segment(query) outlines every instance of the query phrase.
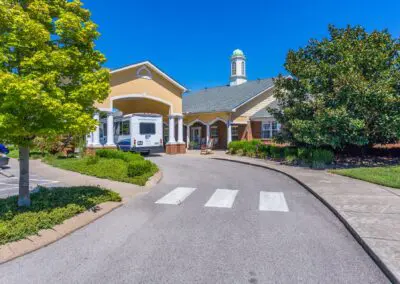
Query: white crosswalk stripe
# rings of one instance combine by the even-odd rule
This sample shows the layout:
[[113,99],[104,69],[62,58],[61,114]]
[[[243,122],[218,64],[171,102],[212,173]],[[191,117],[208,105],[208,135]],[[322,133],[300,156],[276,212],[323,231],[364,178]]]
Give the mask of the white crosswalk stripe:
[[283,193],[281,192],[269,192],[261,191],[260,193],[259,210],[262,211],[271,211],[288,212],[289,210]]
[[173,190],[155,202],[155,203],[160,204],[165,204],[178,205],[182,203],[186,198],[196,190],[196,188],[180,187],[178,187]]
[[204,206],[207,207],[232,208],[235,199],[238,192],[238,190],[222,189],[217,189]]

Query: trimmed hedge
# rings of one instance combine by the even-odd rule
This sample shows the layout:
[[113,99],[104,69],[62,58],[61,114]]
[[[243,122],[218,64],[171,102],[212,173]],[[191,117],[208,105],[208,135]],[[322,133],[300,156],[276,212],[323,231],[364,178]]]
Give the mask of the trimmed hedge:
[[131,162],[140,160],[144,160],[144,159],[140,154],[128,152],[118,151],[120,150],[104,149],[98,149],[100,150],[96,150],[96,156],[103,158],[110,159],[120,159],[125,161],[126,162]]
[[127,173],[128,176],[131,177],[137,177],[142,175],[148,172],[150,172],[154,164],[151,162],[147,160],[139,160],[137,161],[133,161],[128,164]]
[[261,140],[254,140],[250,141],[234,141],[228,144],[228,150],[230,154],[244,155],[249,157],[268,158],[276,160],[284,160],[289,163],[294,164],[303,164],[312,166],[314,168],[323,168],[333,163],[334,159],[334,154],[332,150],[313,148],[298,148],[291,146],[283,146],[263,144]]

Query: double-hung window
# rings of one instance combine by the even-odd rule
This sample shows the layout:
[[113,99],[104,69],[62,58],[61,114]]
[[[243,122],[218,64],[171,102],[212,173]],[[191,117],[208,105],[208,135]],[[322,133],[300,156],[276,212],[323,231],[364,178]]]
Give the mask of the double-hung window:
[[267,121],[262,123],[261,136],[262,139],[270,139],[277,135],[278,131],[279,133],[280,128],[279,124],[275,121]]
[[232,141],[240,140],[239,139],[238,125],[232,125],[231,129],[231,133]]

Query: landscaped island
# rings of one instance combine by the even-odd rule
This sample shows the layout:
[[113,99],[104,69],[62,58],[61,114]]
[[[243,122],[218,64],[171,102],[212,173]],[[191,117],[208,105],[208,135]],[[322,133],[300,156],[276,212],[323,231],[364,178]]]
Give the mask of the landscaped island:
[[158,171],[158,167],[150,161],[144,159],[141,155],[132,153],[115,150],[100,149],[96,151],[95,155],[90,155],[77,158],[63,158],[52,156],[45,156],[44,161],[50,165],[64,169],[69,170],[96,177],[136,184],[141,186],[145,185],[149,178],[153,176]]
[[89,186],[82,186],[78,187],[61,187],[52,189],[48,189],[40,186],[38,192],[31,193],[31,199],[32,203],[30,207],[22,208],[18,207],[17,202],[18,196],[14,196],[4,199],[0,199],[0,245],[19,240],[31,235],[37,234],[41,229],[49,229],[80,213],[90,209],[99,204],[110,201],[116,202],[120,202],[121,198],[118,193],[97,187]]

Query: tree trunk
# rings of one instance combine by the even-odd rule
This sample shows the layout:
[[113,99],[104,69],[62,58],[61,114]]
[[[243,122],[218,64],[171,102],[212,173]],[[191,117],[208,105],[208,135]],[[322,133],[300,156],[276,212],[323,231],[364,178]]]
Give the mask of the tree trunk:
[[19,149],[19,166],[20,170],[19,183],[19,189],[18,206],[21,207],[29,207],[31,204],[29,188],[29,151],[30,151],[29,147],[24,147],[20,146]]

